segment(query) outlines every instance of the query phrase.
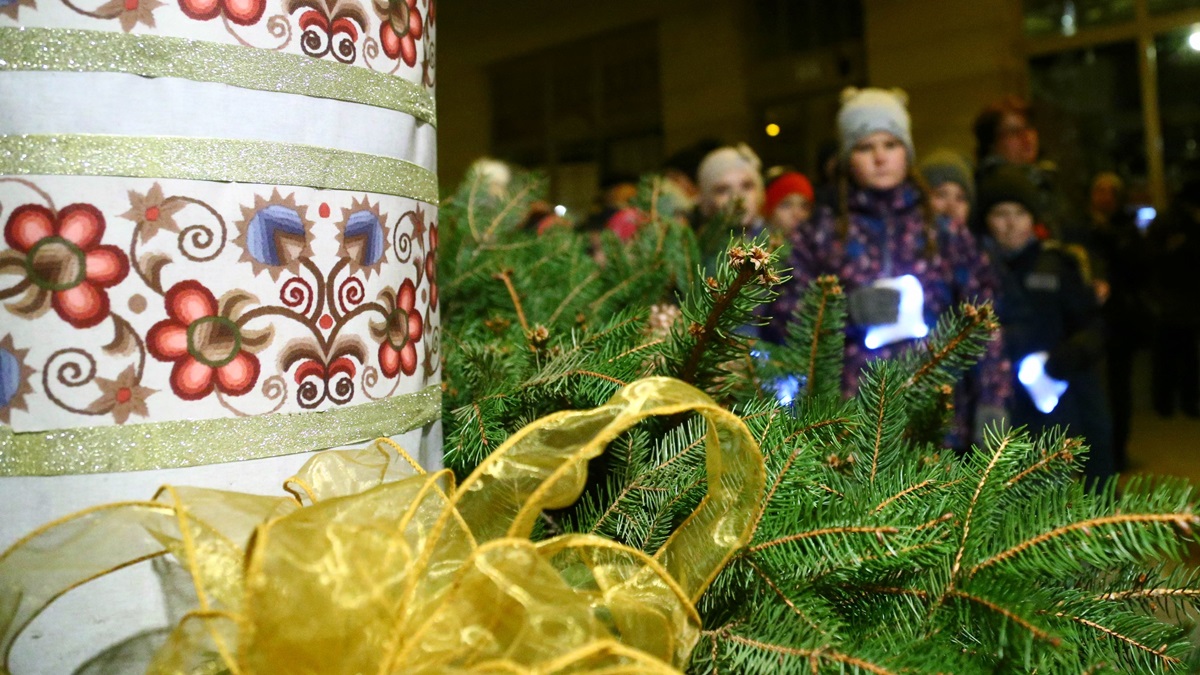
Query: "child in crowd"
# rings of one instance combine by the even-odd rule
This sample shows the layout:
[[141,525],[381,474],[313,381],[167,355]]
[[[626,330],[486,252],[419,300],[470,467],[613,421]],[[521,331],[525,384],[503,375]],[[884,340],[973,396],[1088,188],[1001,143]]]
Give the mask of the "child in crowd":
[[[697,209],[697,230],[703,232],[703,225],[723,213],[732,214],[736,222],[744,228],[746,236],[753,236],[761,232],[765,226],[759,212],[764,195],[760,158],[746,144],[719,148],[709,153],[699,165],[698,176],[700,194]],[[723,233],[717,245],[724,246],[727,240]]]
[[808,223],[813,212],[814,194],[813,187],[808,179],[801,173],[791,171],[780,174],[766,187],[763,213],[767,220],[767,226],[771,233],[773,241],[778,239],[780,243],[786,242],[798,228]]
[[[896,357],[933,328],[939,315],[965,301],[992,301],[993,279],[989,265],[969,231],[961,225],[936,228],[926,195],[912,171],[914,154],[905,94],[899,90],[851,89],[845,90],[837,120],[840,139],[840,168],[837,211],[822,206],[811,225],[798,231],[793,237],[790,263],[794,277],[773,307],[773,319],[764,336],[775,341],[782,340],[802,293],[817,276],[828,274],[839,276],[846,294],[849,313],[843,386],[847,395],[857,391],[861,371],[869,359]],[[961,449],[978,436],[983,424],[1003,417],[1003,406],[1010,390],[1010,374],[998,341],[993,341],[980,365],[980,402],[972,421],[961,407],[947,442]]]
[[1014,426],[1026,426],[1035,431],[1057,425],[1067,427],[1070,434],[1084,437],[1091,449],[1084,473],[1092,480],[1110,476],[1116,471],[1111,442],[1111,426],[1098,368],[1103,356],[1103,323],[1095,295],[1081,273],[1077,258],[1053,241],[1042,242],[1036,234],[1040,201],[1036,188],[1021,167],[1007,166],[998,168],[980,182],[979,212],[985,231],[985,243],[992,252],[1002,284],[999,311],[1007,354],[1016,372],[1010,420]]
[[939,149],[929,154],[920,164],[920,172],[930,191],[930,204],[935,215],[954,223],[961,227],[970,222],[970,211],[975,195],[973,169],[965,159],[951,150]]

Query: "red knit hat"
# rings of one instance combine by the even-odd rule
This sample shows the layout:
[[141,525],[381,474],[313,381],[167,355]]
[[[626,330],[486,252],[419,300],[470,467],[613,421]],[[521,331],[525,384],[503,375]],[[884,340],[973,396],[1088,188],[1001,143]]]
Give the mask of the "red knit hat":
[[791,194],[799,194],[803,196],[810,202],[814,201],[814,190],[809,180],[803,175],[797,172],[788,172],[782,174],[772,181],[766,189],[763,209],[763,213],[769,217],[781,201]]

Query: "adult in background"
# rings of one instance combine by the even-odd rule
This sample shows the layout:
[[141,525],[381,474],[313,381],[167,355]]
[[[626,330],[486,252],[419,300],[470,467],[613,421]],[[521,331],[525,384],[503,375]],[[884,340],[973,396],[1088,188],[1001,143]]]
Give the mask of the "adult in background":
[[[843,92],[837,123],[840,140],[840,163],[837,209],[821,207],[810,227],[800,229],[794,236],[790,261],[794,276],[773,307],[773,320],[765,336],[780,342],[803,292],[817,276],[829,274],[839,277],[846,292],[849,317],[842,388],[847,395],[857,391],[862,369],[870,359],[895,357],[910,347],[933,327],[941,314],[964,301],[992,301],[994,288],[989,262],[981,254],[973,236],[963,225],[936,226],[921,179],[914,172],[914,155],[906,95],[901,90],[849,89]],[[981,404],[973,421],[961,409],[947,442],[961,449],[977,437],[982,423],[1003,417],[1003,406],[1010,391],[1008,368],[998,341],[993,341],[981,364]]]
[[1095,295],[1081,273],[1077,257],[1052,240],[1042,241],[1035,232],[1040,209],[1037,191],[1020,167],[1006,166],[993,172],[979,184],[979,214],[986,242],[1002,282],[999,310],[1006,352],[1016,372],[1011,417],[1014,426],[1027,426],[1034,432],[1061,425],[1073,436],[1083,436],[1091,449],[1083,472],[1092,481],[1106,478],[1115,472],[1110,425],[1098,370],[1103,359],[1103,322]]
[[1155,410],[1162,416],[1172,416],[1177,408],[1190,417],[1200,417],[1200,358],[1197,353],[1198,327],[1200,323],[1200,296],[1197,276],[1200,272],[1200,173],[1193,173],[1183,184],[1168,210],[1153,222],[1146,233],[1149,261],[1148,296],[1156,321],[1152,349],[1152,393]]
[[1143,335],[1151,317],[1144,307],[1142,291],[1146,270],[1145,245],[1134,219],[1126,209],[1126,192],[1124,182],[1116,173],[1103,172],[1095,176],[1091,184],[1088,213],[1089,247],[1093,252],[1094,287],[1101,302],[1105,323],[1106,363],[1109,404],[1112,418],[1114,456],[1118,472],[1128,468],[1127,448],[1132,416],[1132,377],[1134,356],[1144,341]]
[[1078,243],[1086,239],[1086,228],[1080,213],[1071,203],[1058,181],[1056,167],[1051,161],[1042,160],[1039,133],[1034,125],[1033,110],[1027,101],[1015,96],[1007,96],[983,109],[976,118],[973,129],[977,144],[977,165],[976,184],[981,183],[991,172],[1004,165],[1014,165],[1021,169],[1035,189],[1041,218],[1037,235],[1042,238],[1051,238],[1065,242]]

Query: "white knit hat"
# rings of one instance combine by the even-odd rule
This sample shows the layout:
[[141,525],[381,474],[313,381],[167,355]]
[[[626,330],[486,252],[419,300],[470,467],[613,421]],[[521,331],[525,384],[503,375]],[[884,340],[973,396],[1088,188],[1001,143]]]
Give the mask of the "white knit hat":
[[728,146],[719,148],[707,154],[700,164],[697,173],[699,187],[702,195],[707,195],[718,180],[730,171],[747,169],[755,176],[760,192],[762,188],[761,161],[754,151],[744,143],[740,143],[736,146]]
[[900,140],[906,147],[911,161],[915,156],[911,133],[910,117],[906,108],[908,95],[901,89],[857,88],[847,87],[841,94],[842,106],[836,118],[841,145],[841,157],[846,158],[860,140],[875,132],[888,132]]

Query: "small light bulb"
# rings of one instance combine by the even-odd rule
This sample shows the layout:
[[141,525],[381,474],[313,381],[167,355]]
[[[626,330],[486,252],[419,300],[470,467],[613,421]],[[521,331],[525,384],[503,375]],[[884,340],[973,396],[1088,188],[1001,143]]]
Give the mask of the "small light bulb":
[[1188,36],[1188,46],[1194,51],[1200,52],[1200,28],[1197,28]]
[[778,136],[781,130],[780,126],[774,123],[771,123],[767,125],[765,130],[767,135],[771,137],[775,137]]
[[565,216],[567,212],[567,208],[563,205],[558,205],[554,207],[554,212],[557,216],[561,217]]

